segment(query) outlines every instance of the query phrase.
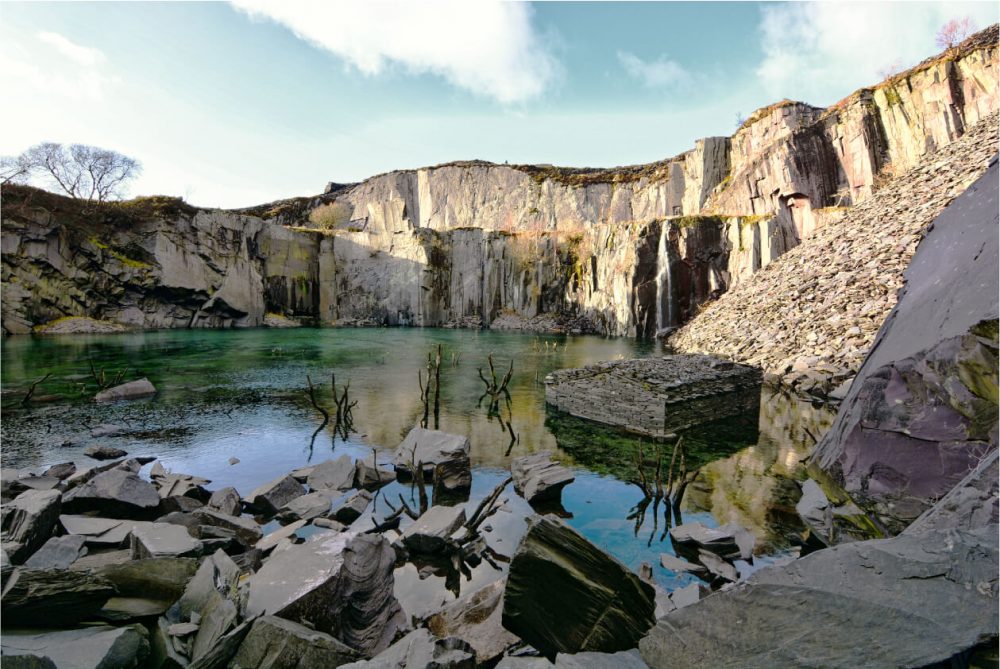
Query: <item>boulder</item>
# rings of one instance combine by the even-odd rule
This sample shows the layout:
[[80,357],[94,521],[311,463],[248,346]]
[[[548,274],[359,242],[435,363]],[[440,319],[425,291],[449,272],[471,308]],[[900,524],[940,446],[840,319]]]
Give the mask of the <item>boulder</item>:
[[76,465],[72,462],[66,462],[53,465],[49,467],[43,472],[43,476],[57,478],[61,480],[65,479],[76,473]]
[[187,530],[183,526],[167,523],[154,523],[135,529],[131,533],[130,548],[133,559],[196,556],[201,552],[201,544],[190,536]]
[[239,516],[242,511],[242,502],[238,492],[234,487],[225,487],[212,493],[207,503],[209,508],[224,514],[235,516]]
[[193,512],[192,515],[198,524],[220,528],[231,531],[246,544],[251,545],[260,539],[263,533],[260,527],[252,518],[230,515],[208,508],[202,508]]
[[14,570],[5,583],[0,604],[5,621],[16,621],[18,625],[26,628],[35,627],[55,627],[66,626],[93,619],[107,600],[115,594],[115,588],[109,581],[90,573],[59,569],[47,570],[35,570],[22,567]]
[[669,533],[673,544],[683,554],[697,556],[698,548],[713,552],[722,557],[730,559],[748,559],[752,557],[755,540],[750,532],[734,524],[728,524],[715,528],[709,528],[698,522],[680,524],[670,529]]
[[130,550],[100,550],[97,552],[88,552],[88,554],[77,559],[69,568],[78,571],[88,571],[113,566],[120,565],[132,562]]
[[574,480],[574,476],[570,470],[552,461],[549,452],[543,452],[512,460],[511,469],[515,490],[520,494],[530,503],[536,503],[560,499],[562,488]]
[[4,546],[13,564],[21,564],[46,542],[52,534],[60,514],[62,497],[58,491],[50,490],[41,491],[29,490],[22,493],[14,500],[4,505],[2,516],[2,527]]
[[[139,624],[123,627],[102,626],[43,633],[25,632],[5,629],[0,646],[4,658],[4,667],[8,666],[9,657],[26,656],[47,657],[58,669],[76,669],[113,668],[130,669],[145,666],[145,661],[149,653],[148,631]],[[10,662],[10,666],[16,666],[15,662]]]
[[699,549],[698,554],[698,558],[708,571],[711,576],[714,583],[719,584],[726,582],[735,582],[739,577],[736,567],[714,553],[703,549]]
[[499,657],[509,648],[520,641],[517,637],[502,626],[503,596],[505,582],[501,580],[462,596],[428,618],[426,622],[427,629],[438,638],[458,637],[468,643],[475,652],[476,662],[480,665],[489,664]]
[[122,458],[128,455],[126,451],[116,448],[104,445],[97,445],[87,448],[84,452],[85,455],[97,460],[106,460]]
[[423,464],[425,481],[431,481],[436,467],[440,466],[438,477],[441,487],[447,491],[468,489],[471,484],[471,473],[469,456],[471,445],[467,437],[418,427],[410,431],[393,455],[393,463],[397,472],[412,476],[414,466],[419,463]]
[[152,518],[157,514],[160,504],[160,497],[155,487],[132,472],[121,469],[112,469],[98,475],[66,493],[63,500],[65,510],[72,514],[84,513],[94,511],[106,515],[124,518]]
[[222,637],[236,626],[238,621],[238,609],[233,600],[213,589],[209,594],[209,598],[199,612],[199,628],[192,643],[191,654],[192,661],[196,661],[207,655],[216,645]]
[[512,559],[504,597],[503,626],[549,657],[561,652],[615,652],[635,647],[636,643],[655,622],[655,591],[622,564],[596,547],[558,518],[551,516],[535,517],[529,519],[529,529]]
[[366,490],[360,490],[350,494],[346,494],[335,501],[326,517],[329,519],[348,525],[352,523],[363,514],[373,499],[373,494]]
[[146,377],[138,380],[129,382],[100,391],[95,396],[95,401],[102,403],[123,400],[139,399],[155,395],[157,391],[153,384]]
[[312,491],[341,491],[348,490],[354,487],[355,469],[354,463],[349,456],[343,455],[335,459],[327,460],[314,466],[307,478],[307,484]]
[[[116,564],[95,565],[93,573],[112,584],[119,595],[126,597],[142,597],[167,602],[171,604],[180,598],[199,567],[197,558],[181,557],[160,557],[134,560]],[[205,562],[211,561],[209,557]]]
[[238,649],[251,627],[251,621],[244,621],[216,640],[213,646],[208,649],[205,653],[187,665],[187,669],[223,669]]
[[283,521],[309,520],[325,515],[330,511],[332,502],[330,493],[325,491],[318,491],[303,495],[294,499],[280,508],[276,516]]
[[98,438],[113,436],[120,434],[124,430],[121,426],[110,424],[100,424],[90,429],[90,433],[91,437]]
[[290,476],[284,475],[254,489],[251,493],[244,498],[244,503],[254,509],[264,513],[273,514],[280,508],[298,496],[305,494],[303,486]]
[[394,468],[382,464],[377,462],[375,453],[366,457],[358,459],[355,464],[356,469],[354,487],[369,489],[375,489],[392,482],[396,480],[396,474]]
[[25,562],[25,566],[31,569],[66,569],[82,555],[86,554],[85,537],[78,535],[68,535],[59,537],[52,537]]
[[336,667],[358,659],[358,653],[331,636],[285,619],[269,615],[257,618],[239,648],[230,665],[236,669],[278,669],[286,667]]
[[236,595],[236,587],[240,574],[240,569],[230,557],[221,551],[217,551],[200,564],[194,576],[188,582],[178,602],[178,611],[182,619],[190,620],[193,613],[201,616],[217,594],[225,599],[234,599]]
[[904,533],[911,534],[933,529],[959,529],[970,531],[985,527],[996,527],[1000,512],[998,484],[1000,477],[1000,451],[994,450],[972,471],[947,494],[909,526]]
[[379,535],[356,535],[352,533],[315,535],[310,541],[274,553],[248,581],[247,615],[273,615],[290,620],[309,620],[318,631],[330,634],[360,653],[369,656],[386,649],[406,619],[393,593],[395,554],[387,540]]
[[167,473],[161,476],[153,476],[153,483],[158,489],[160,497],[164,499],[175,497],[188,497],[205,502],[211,497],[204,487],[212,482],[206,479],[187,474]]
[[996,526],[974,533],[935,530],[910,536],[843,544],[813,553],[784,566],[759,570],[746,581],[666,615],[639,645],[644,661],[654,669],[697,666],[744,668],[794,667],[799,668],[920,667],[961,665],[967,652],[985,639],[996,638],[998,623]]
[[474,654],[471,647],[465,642],[457,638],[436,639],[424,628],[414,630],[385,650],[369,660],[342,665],[341,669],[398,669],[402,668],[465,669],[472,669],[476,666]]
[[442,551],[445,547],[447,539],[466,522],[465,510],[461,507],[440,506],[436,505],[431,507],[408,527],[403,533],[401,539],[408,549],[416,553],[432,554]]
[[674,609],[679,609],[697,602],[702,598],[703,592],[703,588],[696,583],[689,584],[691,585],[676,589],[670,593],[669,598]]

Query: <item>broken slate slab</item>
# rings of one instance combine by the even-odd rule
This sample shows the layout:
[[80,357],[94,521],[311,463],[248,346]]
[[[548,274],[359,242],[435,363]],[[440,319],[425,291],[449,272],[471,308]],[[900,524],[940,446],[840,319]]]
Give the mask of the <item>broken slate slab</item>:
[[698,522],[680,524],[669,531],[674,546],[687,555],[696,556],[699,548],[707,550],[729,559],[748,559],[752,557],[755,540],[750,532],[734,524],[730,523],[716,528],[710,528]]
[[359,654],[332,636],[309,628],[295,622],[274,616],[262,616],[255,620],[250,631],[244,639],[232,661],[232,666],[260,669],[278,669],[282,667],[336,667],[359,659]]
[[503,626],[549,657],[561,652],[573,653],[582,651],[615,652],[632,648],[655,622],[655,591],[616,559],[606,554],[555,516],[535,516],[528,521],[529,528],[511,562],[504,599]]
[[470,593],[465,594],[428,618],[426,625],[433,635],[440,638],[456,637],[465,641],[473,648],[478,665],[488,665],[503,654],[507,649],[519,642],[518,638],[502,626],[503,595],[506,583],[500,580]]
[[196,558],[184,557],[161,557],[133,560],[123,563],[94,566],[94,573],[112,584],[119,595],[127,597],[143,597],[174,602],[182,595],[188,582],[192,579],[200,565]]
[[155,522],[143,527],[133,529],[130,541],[130,547],[133,559],[196,556],[201,552],[201,545],[198,541],[191,537],[186,528],[180,525]]
[[48,657],[58,669],[92,669],[96,667],[137,667],[143,665],[149,653],[148,633],[140,624],[123,627],[100,626],[43,633],[25,632],[5,629],[0,646],[3,656],[25,656]]
[[29,490],[22,493],[14,500],[3,505],[2,528],[5,543],[4,547],[13,564],[21,564],[46,542],[52,534],[58,520],[61,508],[61,494],[54,490]]
[[309,474],[307,478],[307,484],[312,491],[329,491],[334,492],[348,490],[354,487],[355,469],[354,463],[349,456],[343,455],[335,459],[330,459],[316,465]]
[[995,638],[998,623],[997,596],[997,542],[995,525],[979,534],[952,530],[845,544],[821,550],[783,566],[759,570],[746,581],[666,615],[639,645],[644,660],[655,669],[698,666],[755,669],[778,667],[840,669],[860,667],[919,667],[960,665],[969,650],[988,638]]
[[698,602],[702,597],[702,587],[696,583],[692,583],[687,586],[673,590],[669,596],[671,602],[676,610]]
[[560,654],[556,656],[555,669],[649,669],[637,649],[614,653],[604,653],[586,652],[574,654]]
[[364,655],[374,655],[387,647],[406,620],[393,593],[395,554],[387,540],[379,535],[357,535],[350,532],[316,536],[312,540],[274,553],[248,581],[249,593],[246,607],[247,615],[273,615],[290,620],[309,620],[317,630],[331,635]]
[[341,523],[348,525],[352,523],[364,513],[373,499],[372,493],[366,490],[358,490],[360,491],[345,495],[335,500],[330,511],[326,517]]
[[146,377],[138,380],[129,382],[103,390],[95,395],[95,401],[101,403],[123,400],[130,400],[153,396],[157,392],[155,387]]
[[442,551],[445,547],[447,539],[465,523],[466,518],[464,508],[459,506],[432,506],[403,532],[401,540],[412,551],[416,553],[430,554]]
[[194,576],[188,582],[178,602],[178,610],[182,619],[190,620],[194,614],[200,616],[217,594],[229,600],[236,597],[236,585],[240,575],[240,569],[232,559],[220,550],[203,560]]
[[90,573],[59,569],[45,570],[35,570],[22,567],[14,569],[5,584],[0,601],[3,616],[6,621],[16,621],[20,627],[56,627],[72,625],[95,617],[107,599],[115,594],[115,588],[109,581]]
[[78,535],[66,535],[59,537],[52,537],[25,562],[25,566],[32,569],[66,569],[82,555],[86,553],[85,542],[85,537]]
[[260,527],[252,518],[230,515],[208,508],[201,508],[191,513],[198,524],[220,528],[231,531],[246,544],[251,545],[262,537],[262,531]]
[[409,432],[393,455],[393,464],[397,472],[412,476],[414,467],[419,463],[423,464],[425,481],[430,482],[434,474],[435,467],[441,467],[441,485],[444,490],[453,491],[467,489],[471,484],[471,473],[469,456],[471,445],[467,437],[418,427]]
[[306,492],[302,485],[290,476],[284,475],[254,489],[251,493],[244,498],[244,502],[254,509],[264,513],[273,514],[280,508],[295,498],[302,495]]
[[356,469],[355,474],[355,487],[369,489],[376,489],[396,480],[396,474],[393,466],[377,462],[375,454],[373,453],[364,458],[360,458],[355,464]]
[[71,514],[77,514],[95,511],[104,515],[122,518],[152,518],[157,514],[160,504],[160,497],[155,486],[129,471],[115,468],[99,474],[85,483],[68,491],[64,496],[64,509]]
[[232,487],[225,487],[212,493],[207,503],[209,508],[224,514],[235,516],[239,516],[242,511],[242,501],[237,490]]
[[61,480],[67,478],[75,473],[77,468],[75,464],[71,462],[66,462],[53,465],[49,467],[43,472],[43,476],[57,478]]
[[278,545],[282,540],[290,538],[294,536],[297,530],[301,529],[308,522],[304,520],[298,520],[288,525],[281,527],[265,536],[254,547],[261,551],[266,552]]
[[735,582],[739,578],[737,570],[734,566],[713,552],[702,549],[698,550],[698,559],[706,568],[712,577],[713,582]]
[[294,499],[279,509],[276,517],[283,521],[309,520],[325,515],[330,511],[332,502],[330,491],[318,491],[303,495]]
[[560,499],[562,488],[575,480],[572,472],[567,468],[552,461],[549,452],[542,452],[513,460],[511,464],[511,471],[516,492],[520,494],[530,503],[536,503]]
[[673,555],[663,552],[660,556],[660,563],[662,567],[676,573],[684,572],[693,574],[697,576],[707,576],[707,570],[704,565],[693,563]]

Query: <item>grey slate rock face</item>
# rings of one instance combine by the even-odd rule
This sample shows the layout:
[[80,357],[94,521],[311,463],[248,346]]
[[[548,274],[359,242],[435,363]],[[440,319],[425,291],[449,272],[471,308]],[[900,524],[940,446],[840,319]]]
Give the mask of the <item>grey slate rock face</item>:
[[515,490],[520,494],[530,503],[558,500],[561,495],[562,488],[574,480],[574,476],[570,470],[552,461],[548,452],[543,452],[512,460],[511,469]]
[[330,511],[332,502],[330,492],[318,491],[303,495],[294,499],[280,508],[276,516],[283,521],[310,520],[325,515]]
[[443,550],[447,539],[466,522],[465,510],[461,507],[437,506],[432,506],[403,532],[401,539],[408,549],[417,553],[431,554]]
[[130,547],[133,559],[165,557],[178,557],[195,556],[201,552],[201,544],[190,536],[187,530],[183,526],[167,523],[152,523],[147,526],[133,530],[130,541]]
[[202,508],[193,512],[193,516],[198,524],[230,530],[245,543],[252,544],[261,538],[262,534],[261,528],[253,519],[240,516],[234,516],[219,512],[209,508]]
[[906,535],[933,529],[957,529],[972,531],[984,527],[996,527],[998,522],[998,481],[1000,481],[1000,469],[998,465],[998,451],[994,450],[971,472],[930,509],[923,514],[904,531]]
[[82,555],[86,553],[85,542],[85,537],[78,535],[66,535],[59,537],[52,537],[25,562],[25,566],[31,569],[66,569]]
[[455,669],[472,669],[476,666],[474,653],[468,644],[456,638],[436,639],[424,628],[419,628],[411,632],[382,652],[369,660],[343,665],[341,669],[389,669],[412,668]]
[[123,400],[129,400],[150,397],[156,394],[156,388],[146,377],[138,380],[129,382],[98,392],[95,396],[95,401],[102,403]]
[[90,573],[67,570],[33,570],[22,567],[14,570],[4,585],[0,605],[5,621],[15,621],[24,628],[69,626],[87,620],[93,620],[105,602],[115,594],[115,588],[109,581]]
[[467,489],[471,486],[471,473],[469,456],[471,445],[467,437],[418,427],[411,430],[393,454],[393,463],[396,471],[413,477],[413,467],[422,462],[426,483],[434,480],[435,468],[440,467],[438,478],[434,483],[446,491],[459,491]]
[[[130,669],[143,666],[149,652],[148,632],[140,624],[124,627],[91,627],[38,634],[5,629],[0,647],[4,657],[4,667],[8,665],[8,656],[29,655],[49,658],[58,669],[76,669],[113,668]],[[25,666],[47,666],[41,664]]]
[[226,487],[212,493],[207,503],[208,507],[221,513],[234,516],[239,516],[242,511],[242,501],[236,489],[231,487]]
[[2,520],[4,547],[13,563],[18,564],[22,563],[47,541],[52,534],[61,511],[61,495],[58,491],[50,490],[42,491],[30,490],[22,493],[14,500],[4,505]]
[[404,621],[402,611],[393,594],[395,555],[387,540],[377,535],[356,535],[352,533],[340,533],[315,537],[310,541],[274,553],[249,580],[249,593],[246,610],[248,615],[269,614],[292,620],[308,619],[317,630],[330,634],[364,655],[374,655],[387,647]]
[[559,519],[551,516],[530,518],[528,531],[512,559],[504,599],[503,626],[550,658],[560,652],[573,653],[582,651],[615,652],[632,648],[655,622],[655,590],[618,561],[603,552]]
[[229,600],[235,597],[236,585],[240,575],[240,569],[231,558],[221,551],[217,551],[203,561],[192,579],[188,582],[178,603],[179,615],[186,620],[190,620],[193,613],[201,615],[217,595]]
[[[181,597],[188,583],[199,569],[199,561],[195,558],[162,557],[127,561],[120,564],[111,564],[95,567],[94,573],[111,583],[119,595],[127,597],[144,597],[173,603]],[[204,561],[209,562],[211,557]]]
[[358,653],[331,636],[314,630],[294,622],[273,616],[261,616],[254,621],[250,631],[244,639],[230,665],[234,669],[279,669],[287,667],[336,667],[358,659]]
[[244,502],[249,506],[262,512],[272,514],[289,502],[305,493],[303,486],[290,476],[284,475],[258,487],[244,498]]
[[475,652],[477,662],[481,665],[490,663],[500,656],[508,648],[518,643],[519,639],[502,627],[503,594],[506,583],[500,580],[472,592],[464,594],[459,598],[428,618],[426,626],[436,638],[456,637],[468,643]]
[[573,654],[559,654],[556,658],[555,669],[649,669],[636,649],[614,653],[602,653],[588,652]]
[[66,493],[63,500],[65,510],[72,514],[76,514],[94,511],[107,515],[123,518],[151,518],[155,516],[160,506],[160,497],[155,487],[132,472],[116,468],[99,474],[90,480]]
[[352,523],[363,514],[373,499],[373,494],[366,490],[360,490],[350,494],[346,494],[334,502],[327,518],[348,525]]
[[693,563],[673,555],[664,553],[660,555],[660,565],[664,568],[674,572],[686,572],[701,576],[707,575],[707,570],[704,565]]
[[932,531],[910,536],[845,544],[818,551],[782,567],[759,570],[745,582],[666,615],[639,645],[644,661],[654,669],[697,666],[752,669],[778,667],[831,669],[888,666],[910,668],[948,665],[984,639],[995,638],[998,623],[996,526],[974,533],[955,531]]
[[355,486],[360,488],[371,489],[376,489],[396,480],[396,474],[394,469],[390,466],[386,466],[376,461],[375,454],[373,453],[364,458],[358,459],[355,464],[356,469],[355,476]]
[[669,533],[673,543],[681,552],[689,553],[696,558],[698,549],[702,549],[713,552],[722,557],[730,559],[749,559],[752,555],[755,539],[750,532],[734,524],[728,524],[715,528],[709,528],[698,522],[682,524],[672,528]]
[[348,490],[354,487],[355,465],[349,456],[343,455],[335,459],[327,460],[316,465],[309,474],[307,478],[307,484],[312,491],[341,491]]
[[995,159],[987,171],[937,217],[920,243],[904,276],[906,282],[895,306],[881,328],[841,407],[835,422],[814,451],[812,460],[834,477],[861,507],[874,512],[891,532],[900,531],[954,487],[990,451],[997,448],[997,378],[998,261],[998,166]]

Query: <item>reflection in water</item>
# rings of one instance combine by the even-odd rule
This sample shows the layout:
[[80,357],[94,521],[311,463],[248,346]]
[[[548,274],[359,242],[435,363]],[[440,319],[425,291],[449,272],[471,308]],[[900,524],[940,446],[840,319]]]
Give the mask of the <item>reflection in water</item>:
[[[157,455],[165,467],[210,478],[213,488],[231,485],[244,491],[302,465],[338,456],[370,457],[373,447],[383,458],[424,415],[418,371],[426,376],[427,353],[442,345],[439,429],[471,437],[474,474],[467,514],[505,477],[512,458],[544,450],[575,470],[576,481],[563,490],[562,507],[533,509],[510,489],[504,509],[490,518],[483,536],[498,556],[511,556],[524,532],[524,519],[533,512],[557,512],[592,541],[635,570],[643,561],[658,564],[659,553],[673,551],[664,534],[667,518],[663,501],[640,505],[645,493],[633,484],[637,439],[591,423],[546,413],[542,381],[550,371],[624,357],[660,353],[655,344],[596,337],[539,337],[502,332],[410,329],[301,329],[232,331],[166,331],[107,336],[9,337],[2,341],[3,465],[36,468],[62,461],[88,462],[82,451],[97,442],[122,448],[134,456]],[[684,432],[688,468],[702,467],[684,495],[683,520],[715,525],[732,520],[753,530],[765,551],[784,547],[795,524],[789,515],[798,494],[799,460],[812,444],[806,430],[819,437],[831,423],[832,413],[766,390],[759,411]],[[408,564],[397,569],[397,592],[410,614],[434,607],[433,599],[454,598],[455,574]],[[106,405],[92,403],[91,359],[99,370],[130,367],[129,378],[148,377],[160,391],[152,400]],[[349,383],[354,432],[336,437],[332,419],[309,444],[324,419],[308,398],[307,374],[316,382],[316,401],[330,412],[336,405],[328,380],[332,370],[341,389]],[[492,352],[500,379],[513,360],[514,368],[497,412],[476,404],[485,387],[477,372]],[[457,575],[462,593],[494,581],[506,563],[496,558]],[[385,488],[364,523],[391,515],[399,494],[411,495],[410,486],[396,482]],[[60,395],[59,400],[22,407],[19,401],[34,380],[51,373],[38,395]],[[656,568],[655,577],[667,589],[686,584],[692,577]],[[111,436],[93,437],[90,429],[104,425],[118,431]],[[654,449],[648,439],[644,445],[649,463]]]

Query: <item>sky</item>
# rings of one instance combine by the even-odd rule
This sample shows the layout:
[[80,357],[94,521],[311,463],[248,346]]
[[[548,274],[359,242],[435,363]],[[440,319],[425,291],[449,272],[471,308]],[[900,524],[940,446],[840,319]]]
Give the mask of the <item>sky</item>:
[[386,1],[382,0],[235,0],[231,2],[0,2],[0,154],[13,155],[40,141],[93,144],[139,158],[144,169],[129,191],[134,195],[176,194],[199,206],[240,207],[322,191],[328,180],[346,184],[386,171],[467,159],[600,167],[652,162],[688,151],[699,137],[733,134],[737,117],[786,97],[824,107],[875,81],[886,68],[904,69],[937,52],[934,35],[948,19],[969,16],[979,29],[998,21],[997,2],[792,3],[722,2],[493,2],[489,0]]

